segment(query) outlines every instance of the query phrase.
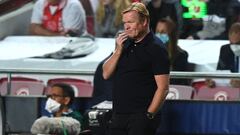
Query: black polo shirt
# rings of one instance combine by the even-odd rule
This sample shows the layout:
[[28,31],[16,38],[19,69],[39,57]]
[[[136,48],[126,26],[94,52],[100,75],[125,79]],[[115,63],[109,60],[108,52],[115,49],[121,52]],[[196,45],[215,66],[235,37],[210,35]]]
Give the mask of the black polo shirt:
[[113,108],[116,113],[133,113],[146,112],[148,107],[150,104],[157,88],[157,85],[154,78],[154,75],[169,74],[169,65],[168,54],[164,44],[151,32],[139,43],[133,43],[125,49],[120,58],[117,66],[114,79],[113,98]]

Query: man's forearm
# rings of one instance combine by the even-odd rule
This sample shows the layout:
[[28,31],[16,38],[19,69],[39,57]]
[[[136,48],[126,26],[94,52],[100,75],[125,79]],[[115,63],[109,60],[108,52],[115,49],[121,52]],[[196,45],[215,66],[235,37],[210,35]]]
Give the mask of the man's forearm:
[[106,61],[103,65],[103,78],[105,79],[109,79],[115,70],[116,68],[116,66],[121,54],[121,52],[119,52],[115,50],[115,51],[110,58],[106,60]]
[[153,113],[157,113],[160,108],[164,102],[166,97],[168,93],[169,81],[169,76],[167,75],[161,75],[157,77],[155,77],[155,78],[157,82],[158,87],[156,91],[155,92],[154,96],[150,105],[151,106],[149,106],[147,111]]
[[35,35],[51,36],[62,36],[65,34],[58,32],[53,32],[48,30],[44,28],[39,24],[31,24],[30,29],[30,34]]
[[168,90],[157,90],[155,93],[155,94],[151,103],[147,111],[153,113],[157,113],[160,108],[164,102],[167,94],[168,92]]

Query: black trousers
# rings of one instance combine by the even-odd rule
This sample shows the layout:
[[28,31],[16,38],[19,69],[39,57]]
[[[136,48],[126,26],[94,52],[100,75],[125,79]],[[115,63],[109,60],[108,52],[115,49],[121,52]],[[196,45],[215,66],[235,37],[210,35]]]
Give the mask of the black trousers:
[[113,114],[111,126],[110,124],[110,134],[108,135],[155,135],[156,133],[156,131],[160,122],[160,115],[155,115],[157,116],[153,119],[149,119],[146,115],[145,113],[140,113],[136,114]]

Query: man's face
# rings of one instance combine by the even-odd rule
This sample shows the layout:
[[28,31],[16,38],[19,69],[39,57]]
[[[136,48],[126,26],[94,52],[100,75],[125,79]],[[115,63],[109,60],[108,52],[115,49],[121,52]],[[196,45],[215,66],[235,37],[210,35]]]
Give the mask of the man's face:
[[240,32],[231,32],[229,35],[229,40],[231,44],[235,44],[240,43]]
[[50,91],[50,97],[54,100],[61,104],[65,104],[65,98],[67,98],[63,95],[63,91],[62,88],[58,87],[52,87]]
[[144,25],[147,25],[143,22],[140,22],[139,15],[137,12],[138,11],[130,11],[124,14],[123,15],[124,31],[130,38],[136,39],[141,38],[142,33],[143,33],[146,26]]

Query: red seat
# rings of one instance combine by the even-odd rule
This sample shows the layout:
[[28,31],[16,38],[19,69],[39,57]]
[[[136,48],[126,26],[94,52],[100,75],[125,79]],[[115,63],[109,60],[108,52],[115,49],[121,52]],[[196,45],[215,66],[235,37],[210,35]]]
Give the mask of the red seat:
[[[12,95],[43,95],[44,89],[45,89],[45,85],[44,85],[43,81],[31,78],[21,77],[12,77],[11,80],[11,87],[10,85],[11,90],[9,94]],[[1,78],[0,81],[0,89],[1,95],[5,95],[7,94],[7,90],[8,86],[7,78]]]
[[206,81],[204,80],[200,80],[202,81],[198,81],[192,82],[192,87],[193,87],[197,90],[198,90],[202,87],[206,86]]
[[224,86],[218,86],[214,88],[211,88],[204,86],[202,87],[198,90],[194,96],[194,99],[201,100],[215,100],[220,101],[235,100],[239,100],[239,95],[240,93],[239,88],[235,88]]
[[56,83],[65,83],[70,85],[74,88],[75,96],[78,97],[92,97],[93,91],[93,87],[90,81],[83,80],[79,79],[71,78],[54,78],[56,79],[52,79],[48,80],[47,85],[48,87],[46,92],[45,93],[45,94],[49,94],[48,93],[50,86],[51,86]]
[[166,99],[192,99],[194,91],[194,88],[190,86],[184,85],[170,85],[169,87],[169,91],[167,96]]

